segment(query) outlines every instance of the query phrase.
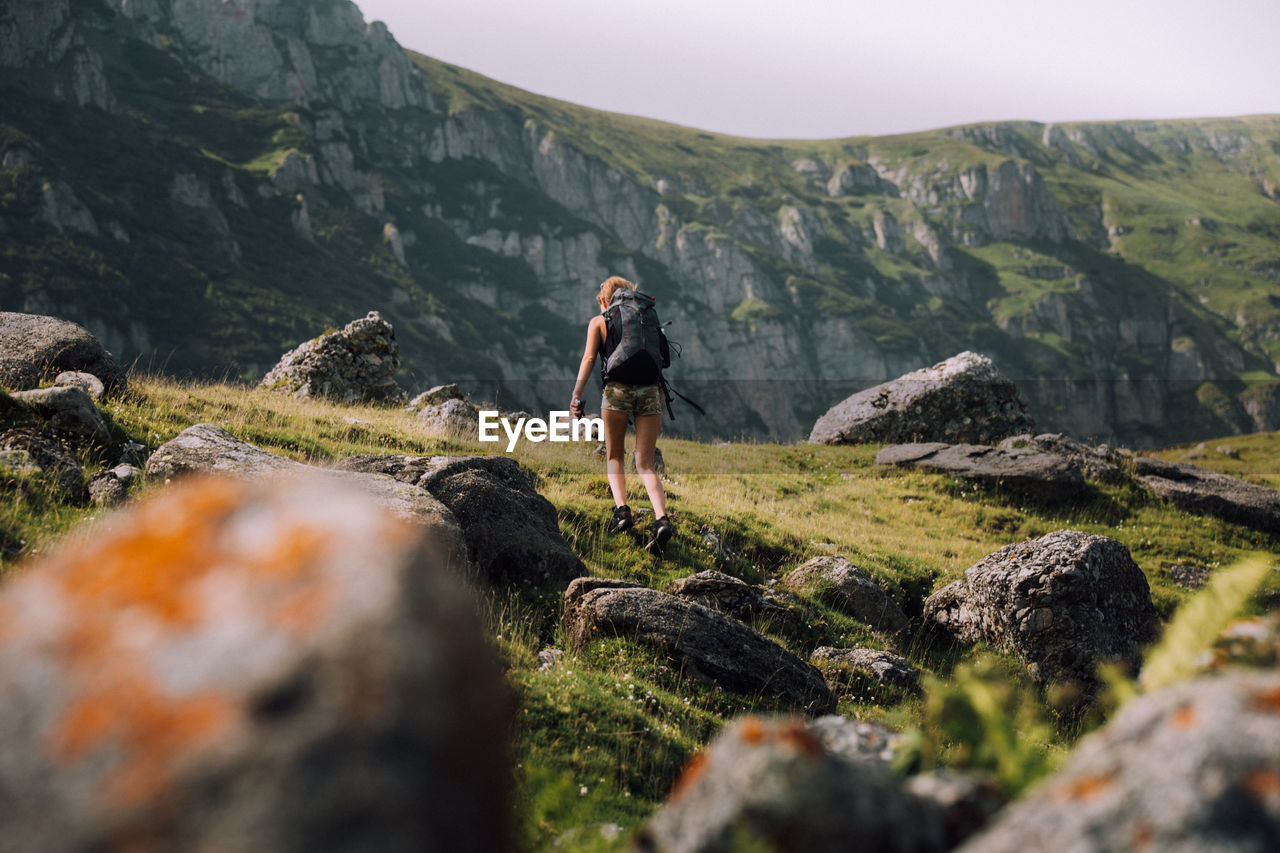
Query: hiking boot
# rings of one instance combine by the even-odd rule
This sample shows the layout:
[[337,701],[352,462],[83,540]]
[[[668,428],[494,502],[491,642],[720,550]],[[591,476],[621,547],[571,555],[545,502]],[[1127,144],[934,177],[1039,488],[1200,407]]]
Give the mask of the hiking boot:
[[626,504],[615,507],[612,521],[609,528],[610,533],[621,533],[629,529],[633,526],[633,519],[630,507]]
[[668,543],[675,531],[675,527],[666,514],[652,523],[649,541],[645,544],[645,550],[656,556],[662,556]]

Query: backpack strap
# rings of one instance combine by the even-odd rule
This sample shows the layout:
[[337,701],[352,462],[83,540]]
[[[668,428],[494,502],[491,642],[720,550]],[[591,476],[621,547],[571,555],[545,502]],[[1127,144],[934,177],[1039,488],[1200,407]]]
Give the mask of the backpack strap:
[[681,394],[670,386],[663,375],[659,381],[664,397],[669,419],[674,420],[675,418],[672,408],[671,401],[671,395],[673,394],[691,406],[700,414],[705,416],[706,412],[699,404]]

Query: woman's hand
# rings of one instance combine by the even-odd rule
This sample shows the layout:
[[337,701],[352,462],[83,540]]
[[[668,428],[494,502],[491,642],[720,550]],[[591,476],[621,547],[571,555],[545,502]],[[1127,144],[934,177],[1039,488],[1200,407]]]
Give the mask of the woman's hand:
[[584,415],[585,409],[584,401],[580,397],[574,396],[571,400],[569,410],[572,417],[576,418],[580,418]]

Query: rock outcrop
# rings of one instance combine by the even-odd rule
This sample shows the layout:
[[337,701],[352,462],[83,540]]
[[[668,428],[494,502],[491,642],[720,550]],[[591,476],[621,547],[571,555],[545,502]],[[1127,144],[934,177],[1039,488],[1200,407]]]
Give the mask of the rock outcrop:
[[1108,538],[1072,530],[1058,530],[1039,539],[1008,545],[971,566],[963,578],[936,592],[925,601],[925,619],[967,643],[983,642],[1015,655],[1028,666],[1034,678],[1042,682],[1068,681],[1090,691],[1097,686],[1097,665],[1114,660],[1136,669],[1144,645],[1154,639],[1158,623],[1147,580],[1123,544]]
[[873,627],[892,633],[900,632],[908,626],[908,619],[897,604],[862,570],[842,556],[815,557],[787,574],[782,583],[794,590],[814,594],[821,600]]
[[566,591],[562,624],[573,645],[580,648],[600,638],[615,636],[630,637],[682,660],[688,672],[729,691],[775,696],[798,708],[819,714],[832,708],[835,702],[818,670],[737,620],[688,601],[629,582],[596,578],[581,578],[572,582]]
[[794,624],[798,618],[778,595],[772,591],[748,584],[736,577],[714,570],[706,570],[689,577],[677,579],[669,589],[673,595],[727,615],[746,623],[761,619],[782,626]]
[[1022,447],[1011,449],[969,444],[919,443],[886,446],[876,455],[876,464],[909,467],[946,474],[987,485],[1006,488],[1028,494],[1046,502],[1067,501],[1078,497],[1085,491],[1086,483],[1080,468],[1070,460],[1060,455]]
[[812,657],[833,688],[842,686],[861,676],[869,679],[877,685],[891,690],[914,694],[920,694],[919,671],[900,655],[868,648],[837,648],[824,646],[814,650]]
[[505,745],[513,704],[470,599],[446,567],[447,559],[423,531],[390,516],[360,492],[290,478],[267,481],[212,479],[185,482],[142,503],[3,585],[0,602],[0,777],[6,781],[0,812],[6,848],[18,850],[137,849],[303,850],[507,850],[511,777]]
[[902,443],[910,442],[991,443],[1011,435],[1030,432],[1035,426],[1024,402],[1013,383],[1001,375],[989,358],[972,352],[964,352],[945,361],[859,392],[834,406],[816,422],[808,440],[815,443],[832,444],[871,442]]
[[52,487],[53,494],[65,501],[79,502],[86,496],[83,470],[74,452],[62,442],[35,429],[23,427],[0,432],[0,476],[6,477],[21,476],[37,476],[45,478]]
[[401,400],[404,394],[393,377],[400,367],[399,349],[392,326],[381,318],[378,311],[370,311],[367,316],[350,322],[340,331],[328,333],[300,345],[283,356],[280,361],[262,380],[263,387],[300,397],[323,397],[346,402],[384,402]]
[[80,325],[54,317],[0,311],[0,384],[15,390],[34,389],[42,379],[53,379],[63,372],[83,372],[99,378],[107,395],[117,395],[127,389],[126,373],[93,334]]
[[110,432],[92,397],[79,386],[60,386],[16,392],[10,395],[12,399],[30,410],[47,423],[54,432],[106,446],[112,441]]
[[1023,853],[1030,850],[1272,850],[1280,836],[1280,672],[1238,670],[1181,684],[1132,701],[1100,730],[1084,739],[1071,755],[1064,768],[999,814],[990,829],[972,838],[962,850],[968,853]]
[[1087,479],[1113,485],[1121,484],[1129,479],[1125,469],[1129,459],[1128,454],[1105,445],[1092,447],[1060,433],[1046,433],[1033,436],[1029,434],[1012,436],[1001,441],[998,445],[998,449],[1009,450],[1030,449],[1062,457]]
[[1134,477],[1161,499],[1186,512],[1214,517],[1268,533],[1280,533],[1280,491],[1255,484],[1188,463],[1168,462],[1153,458],[1143,457],[1134,460]]

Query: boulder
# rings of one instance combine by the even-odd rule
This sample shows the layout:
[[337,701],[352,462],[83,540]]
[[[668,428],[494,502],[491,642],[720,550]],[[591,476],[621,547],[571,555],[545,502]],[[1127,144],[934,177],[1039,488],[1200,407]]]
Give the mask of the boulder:
[[683,660],[688,672],[732,692],[775,696],[800,709],[821,713],[833,707],[835,702],[819,671],[737,620],[691,602],[628,582],[596,578],[580,578],[571,583],[566,591],[562,624],[572,644],[579,649],[599,638],[614,636],[630,637]]
[[340,470],[382,473],[425,490],[447,506],[463,527],[473,568],[480,578],[492,583],[516,582],[528,586],[562,586],[586,573],[586,567],[560,534],[555,506],[537,492],[534,480],[514,459],[504,456],[424,457],[392,456],[358,456],[341,461],[336,467]]
[[199,424],[188,428],[153,452],[146,463],[147,477],[167,480],[193,473],[218,473],[245,476],[259,476],[275,473],[289,473],[332,481],[337,486],[347,483],[359,488],[391,514],[430,529],[441,545],[460,565],[465,562],[466,549],[458,521],[448,509],[423,489],[377,474],[327,471],[280,457],[238,439],[223,428],[209,424]]
[[797,618],[778,595],[769,590],[750,585],[735,577],[718,571],[708,570],[674,581],[670,590],[673,595],[725,614],[745,623],[750,623],[760,618],[778,625],[786,625],[797,622]]
[[438,406],[449,400],[467,400],[466,396],[461,390],[457,384],[450,383],[436,386],[412,398],[407,407],[409,411],[417,412],[428,406]]
[[321,397],[346,402],[387,402],[403,399],[403,393],[393,377],[401,365],[393,327],[372,310],[366,317],[349,322],[341,331],[328,333],[300,345],[283,356],[280,361],[262,380],[262,386],[298,397]]
[[908,793],[883,761],[850,759],[827,749],[811,729],[799,720],[769,720],[747,716],[728,727],[688,765],[665,803],[654,815],[636,843],[639,850],[657,853],[727,853],[743,849],[803,851],[873,850],[878,851],[940,851],[944,849],[944,831],[938,810]]
[[833,688],[847,682],[849,674],[860,674],[870,678],[879,685],[893,690],[913,694],[920,694],[919,671],[901,656],[888,652],[866,648],[837,648],[824,646],[814,650],[812,656]]
[[1280,836],[1280,672],[1235,670],[1186,682],[1134,700],[1120,710],[1106,726],[1084,739],[1072,753],[1065,767],[999,814],[991,827],[970,840],[962,850],[972,853],[1023,853],[1034,850],[1275,850]]
[[111,444],[111,434],[92,397],[80,387],[74,386],[60,386],[16,392],[11,395],[13,399],[47,422],[54,431],[68,435],[89,440],[104,446]]
[[1079,469],[1062,456],[1028,448],[1005,449],[973,444],[950,445],[941,443],[889,445],[877,453],[876,464],[909,467],[950,475],[986,485],[993,485],[1018,491],[1044,501],[1053,502],[1071,500],[1083,494],[1086,488],[1085,478]]
[[31,475],[45,477],[52,487],[56,496],[64,501],[79,502],[85,498],[85,487],[83,470],[75,454],[58,439],[31,428],[17,428],[0,433],[0,476]]
[[113,357],[90,332],[76,323],[52,317],[0,311],[0,383],[11,389],[21,390],[35,388],[41,380],[52,379],[65,371],[90,373],[101,381],[107,395],[123,394],[127,387],[126,374]]
[[951,850],[983,828],[1006,804],[1008,798],[993,778],[979,773],[958,772],[941,768],[910,777],[906,781],[906,790],[920,800],[931,804],[942,819],[946,850]]
[[105,394],[105,386],[101,379],[89,373],[77,371],[65,371],[57,375],[54,379],[54,385],[64,387],[77,387],[86,392],[93,400],[97,400]]
[[1136,670],[1143,646],[1154,638],[1158,623],[1147,580],[1123,544],[1113,539],[1072,530],[1058,530],[1039,539],[1011,544],[983,558],[966,571],[964,578],[931,595],[925,602],[925,619],[970,644],[980,641],[1015,655],[1028,666],[1034,678],[1042,682],[1068,681],[1090,690],[1097,686],[1097,665],[1107,661],[1119,661]]
[[1280,491],[1255,484],[1188,463],[1167,462],[1159,459],[1142,457],[1134,460],[1134,477],[1158,497],[1185,512],[1213,517],[1268,533],[1280,533]]
[[479,409],[464,399],[450,398],[438,404],[431,404],[424,406],[414,416],[428,435],[447,438],[459,438],[477,440],[479,436]]
[[1106,445],[1091,447],[1060,433],[1046,433],[1038,435],[1027,434],[1009,437],[999,442],[998,447],[1006,450],[1031,449],[1061,457],[1080,471],[1085,478],[1112,485],[1122,484],[1129,479],[1124,469],[1128,459],[1127,455]]
[[864,390],[835,405],[815,423],[809,439],[813,443],[838,444],[873,442],[896,443],[939,441],[951,443],[992,443],[1005,437],[1033,431],[1034,424],[1023,399],[1012,382],[1000,374],[988,357],[966,351],[938,364]]
[[422,529],[395,519],[361,492],[340,487],[332,480],[207,478],[184,482],[118,514],[0,587],[0,819],[6,850],[506,850],[509,843],[510,771],[506,747],[513,703],[471,599],[446,569],[447,558]]
[[888,765],[892,763],[898,745],[902,738],[900,733],[881,724],[865,720],[854,720],[832,714],[813,719],[808,724],[809,729],[822,743],[826,750],[850,760],[878,760]]
[[783,583],[794,590],[810,592],[826,603],[875,628],[892,633],[904,630],[908,625],[908,619],[900,608],[866,573],[842,556],[824,556],[811,559],[788,574]]
[[118,505],[126,499],[131,488],[142,480],[142,471],[136,467],[128,464],[121,464],[109,470],[101,472],[88,482],[89,499],[97,506],[110,507]]

